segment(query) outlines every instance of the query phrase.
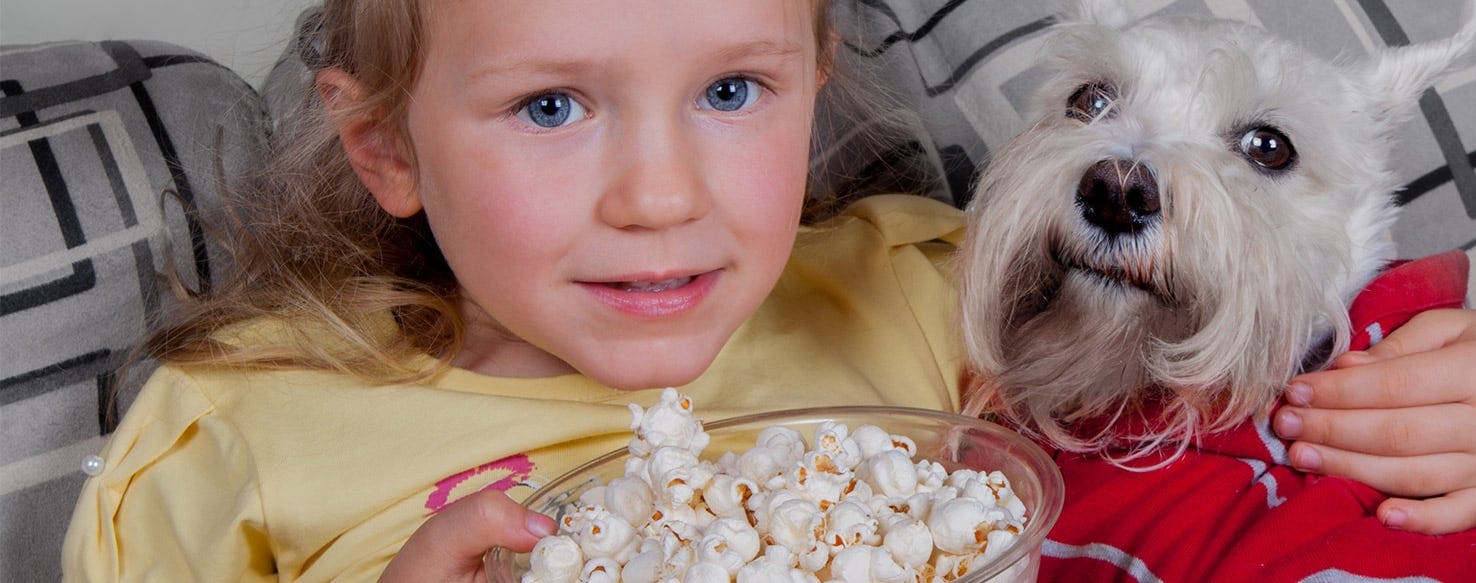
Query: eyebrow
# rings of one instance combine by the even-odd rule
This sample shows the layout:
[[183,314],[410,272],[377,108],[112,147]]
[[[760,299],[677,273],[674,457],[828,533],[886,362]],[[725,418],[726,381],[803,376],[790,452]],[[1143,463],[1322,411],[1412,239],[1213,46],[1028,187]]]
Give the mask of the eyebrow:
[[710,58],[720,61],[742,60],[752,58],[772,57],[788,59],[803,55],[803,47],[795,43],[769,40],[759,40],[725,47],[712,54]]
[[[527,74],[570,75],[578,75],[605,68],[602,64],[594,61],[574,59],[557,59],[547,60],[536,58],[530,58],[478,69],[468,74],[464,79],[468,82],[474,81],[487,77]],[[771,58],[787,60],[802,56],[804,52],[803,47],[795,43],[770,40],[760,40],[723,47],[702,58],[710,61],[721,62],[743,61],[752,59]]]
[[576,60],[551,60],[525,59],[506,64],[500,64],[475,70],[464,77],[466,82],[471,82],[490,77],[536,74],[545,74],[565,76],[581,74],[596,68],[592,63]]

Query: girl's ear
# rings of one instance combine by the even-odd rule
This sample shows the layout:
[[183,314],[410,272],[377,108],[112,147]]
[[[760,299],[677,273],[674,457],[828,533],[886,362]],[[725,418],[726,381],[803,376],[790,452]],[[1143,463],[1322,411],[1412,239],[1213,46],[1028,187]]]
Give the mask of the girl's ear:
[[349,74],[336,68],[326,68],[319,72],[316,79],[316,88],[334,124],[347,157],[357,176],[384,210],[395,217],[405,218],[420,212],[422,206],[416,190],[412,164],[390,126],[384,123],[381,112],[362,108],[363,89],[361,84]]

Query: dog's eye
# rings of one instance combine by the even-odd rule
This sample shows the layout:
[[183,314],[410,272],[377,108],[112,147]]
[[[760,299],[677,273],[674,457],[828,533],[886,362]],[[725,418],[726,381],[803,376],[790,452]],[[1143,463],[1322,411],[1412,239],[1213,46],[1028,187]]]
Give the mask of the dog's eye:
[[1270,170],[1283,170],[1287,168],[1295,161],[1296,153],[1291,143],[1284,134],[1274,128],[1268,127],[1259,127],[1250,130],[1242,137],[1239,146],[1242,153],[1248,160],[1260,167]]
[[1089,123],[1110,113],[1112,105],[1117,96],[1114,88],[1108,85],[1093,83],[1082,86],[1076,90],[1068,100],[1067,116],[1082,122]]

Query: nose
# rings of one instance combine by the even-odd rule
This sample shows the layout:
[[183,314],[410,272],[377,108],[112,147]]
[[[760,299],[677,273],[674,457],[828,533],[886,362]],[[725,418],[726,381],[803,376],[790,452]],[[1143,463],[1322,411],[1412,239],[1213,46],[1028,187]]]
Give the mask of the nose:
[[644,122],[632,123],[629,130],[614,136],[611,145],[617,175],[602,198],[599,213],[605,223],[620,229],[665,229],[701,218],[709,211],[711,201],[702,170],[702,153],[689,145],[698,141],[686,134],[692,130],[679,121],[655,122],[648,119]]
[[1110,159],[1097,162],[1087,169],[1079,184],[1076,198],[1078,207],[1084,219],[1110,235],[1135,234],[1157,220],[1160,210],[1160,198],[1158,186],[1150,170],[1142,164],[1123,160]]

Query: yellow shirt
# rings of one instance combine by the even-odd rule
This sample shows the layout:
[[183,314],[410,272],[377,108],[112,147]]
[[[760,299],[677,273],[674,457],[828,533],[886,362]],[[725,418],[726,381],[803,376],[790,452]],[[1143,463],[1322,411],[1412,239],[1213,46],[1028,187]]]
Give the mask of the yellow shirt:
[[[454,368],[420,385],[369,386],[337,373],[163,367],[150,380],[102,452],[106,470],[86,482],[66,538],[63,561],[67,580],[222,581],[276,579],[311,581],[375,579],[405,540],[432,512],[470,492],[493,486],[518,499],[584,460],[624,446],[630,440],[628,403],[655,404],[660,390],[622,391],[600,386],[577,374],[537,379],[496,378]],[[802,230],[785,273],[760,310],[736,332],[705,374],[681,390],[693,397],[700,417],[711,420],[774,409],[841,404],[891,404],[956,411],[963,360],[955,323],[956,295],[944,265],[963,231],[961,212],[921,197],[885,196],[864,199],[838,218]]]

